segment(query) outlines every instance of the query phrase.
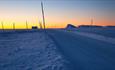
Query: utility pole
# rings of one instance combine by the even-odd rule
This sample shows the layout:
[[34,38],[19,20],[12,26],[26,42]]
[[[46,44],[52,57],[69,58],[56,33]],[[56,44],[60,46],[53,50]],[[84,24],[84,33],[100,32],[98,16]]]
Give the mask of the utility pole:
[[45,19],[44,12],[43,3],[41,2],[42,14],[43,22],[44,30],[45,28]]
[[39,23],[40,29],[42,29],[42,25],[40,21]]
[[93,19],[91,19],[91,27],[93,24]]
[[13,23],[13,28],[15,31],[15,23]]
[[4,30],[4,26],[2,21],[1,23],[2,27],[2,30]]
[[28,24],[26,20],[26,29],[28,29]]

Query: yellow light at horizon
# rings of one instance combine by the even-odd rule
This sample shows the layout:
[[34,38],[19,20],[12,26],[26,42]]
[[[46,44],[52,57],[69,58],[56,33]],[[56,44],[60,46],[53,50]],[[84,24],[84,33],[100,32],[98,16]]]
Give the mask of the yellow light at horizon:
[[[53,19],[55,19],[55,20],[52,20],[52,18],[47,18],[46,19],[46,28],[64,28],[68,25],[66,24],[72,24],[76,26],[81,25],[90,25],[91,24],[91,20],[89,19],[82,19],[84,20],[80,19],[78,20],[74,19],[70,19],[66,20],[68,19],[64,20],[56,20],[54,17]],[[13,23],[15,23],[15,28],[18,29],[26,29],[26,20],[23,19],[23,20],[16,19],[15,22],[9,19],[7,20],[0,21],[0,29],[2,29],[2,27],[1,23],[2,21],[4,25],[4,29],[13,29]],[[39,19],[39,20],[36,18],[33,19],[29,18],[27,22],[28,24],[28,28],[31,29],[33,25],[34,26],[38,26],[38,29],[40,27],[39,24],[39,23],[40,22],[38,21],[42,22],[42,19]],[[114,25],[115,21],[105,20],[94,20],[94,24],[92,25],[99,25],[103,26],[110,25]],[[110,23],[112,24],[109,24]]]

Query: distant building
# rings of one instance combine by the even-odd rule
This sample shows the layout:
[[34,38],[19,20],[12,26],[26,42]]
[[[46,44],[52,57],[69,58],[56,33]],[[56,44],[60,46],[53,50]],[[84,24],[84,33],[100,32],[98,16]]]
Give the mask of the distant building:
[[77,27],[71,24],[68,24],[66,28],[67,29],[72,29],[77,28]]
[[106,28],[115,28],[115,26],[106,26]]
[[79,28],[102,28],[103,26],[91,25],[80,25]]
[[36,26],[32,26],[32,29],[38,29],[38,27]]

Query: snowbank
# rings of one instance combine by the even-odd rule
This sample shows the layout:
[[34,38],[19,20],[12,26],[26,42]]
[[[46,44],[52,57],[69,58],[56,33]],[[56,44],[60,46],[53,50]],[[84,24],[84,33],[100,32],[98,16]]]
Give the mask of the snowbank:
[[110,43],[115,44],[115,38],[107,37],[101,35],[90,33],[84,32],[80,32],[74,31],[73,33],[87,37],[98,40]]
[[6,33],[0,34],[0,70],[67,70],[69,66],[68,67],[69,62],[63,58],[63,57],[59,52],[57,49],[55,44],[54,43],[45,33],[41,32],[34,32],[18,33],[12,32],[14,33]]

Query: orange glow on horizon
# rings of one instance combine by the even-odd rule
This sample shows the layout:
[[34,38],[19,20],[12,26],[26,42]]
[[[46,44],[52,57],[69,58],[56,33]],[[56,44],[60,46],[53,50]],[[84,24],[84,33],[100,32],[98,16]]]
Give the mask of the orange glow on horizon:
[[[46,28],[64,28],[68,25],[66,24],[72,24],[76,26],[83,25],[91,25],[91,21],[92,17],[94,21],[93,25],[108,26],[115,26],[115,12],[114,8],[115,4],[114,3],[110,1],[111,2],[101,1],[76,1],[78,0],[72,1],[68,1],[64,0],[60,1],[56,0],[57,1],[45,1],[47,0],[43,1],[44,13],[46,25]],[[41,5],[41,1],[37,0],[31,0],[33,1],[25,0],[18,0],[20,1],[14,0],[4,0],[0,1],[0,29],[2,29],[2,25],[1,23],[2,21],[4,25],[4,29],[13,29],[13,23],[15,23],[15,28],[18,29],[26,29],[26,20],[28,24],[28,28],[31,29],[33,25],[34,26],[38,26],[39,29],[40,25],[39,22],[42,22],[42,16]]]
[[[70,24],[70,23],[66,22],[64,23],[65,22],[61,23],[56,23],[52,22],[54,23],[50,22],[46,22],[46,28],[65,28],[67,25],[67,23]],[[114,24],[115,22],[105,21],[94,21],[94,24],[92,25],[106,26],[115,26]],[[26,29],[26,22],[14,22],[15,24],[15,28],[18,29]],[[90,25],[91,24],[90,21],[85,22],[81,21],[77,22],[71,22],[71,24],[75,25],[75,26],[84,25]],[[13,22],[3,22],[4,28],[5,29],[13,29]],[[37,26],[39,28],[40,27],[38,22],[28,22],[28,27],[30,30],[32,26]],[[0,29],[2,29],[2,25],[0,23]],[[112,24],[109,24],[110,23]]]
[[[53,17],[48,18],[47,16],[46,21],[46,28],[64,28],[68,25],[66,24],[72,24],[76,26],[83,25],[91,25],[91,19],[87,19],[83,18],[77,19],[79,20],[74,19],[70,18],[72,19],[68,19],[60,20],[62,19],[55,20],[58,18],[56,17],[53,18]],[[0,29],[2,29],[2,27],[1,22],[3,22],[4,26],[4,29],[13,29],[13,23],[15,23],[15,28],[18,29],[26,29],[26,20],[22,19],[15,18],[17,19],[14,21],[10,19],[6,20],[7,19],[1,19],[4,21],[1,21],[0,22]],[[105,26],[109,26],[107,25],[111,26],[115,26],[115,20],[100,19],[98,20],[99,19],[94,19],[94,21],[93,25]],[[37,19],[37,17],[33,17],[35,18],[29,18],[27,21],[29,30],[30,28],[31,30],[32,26],[38,26],[38,29],[40,27],[39,24],[40,26],[39,21],[40,21],[41,23],[42,19]]]

